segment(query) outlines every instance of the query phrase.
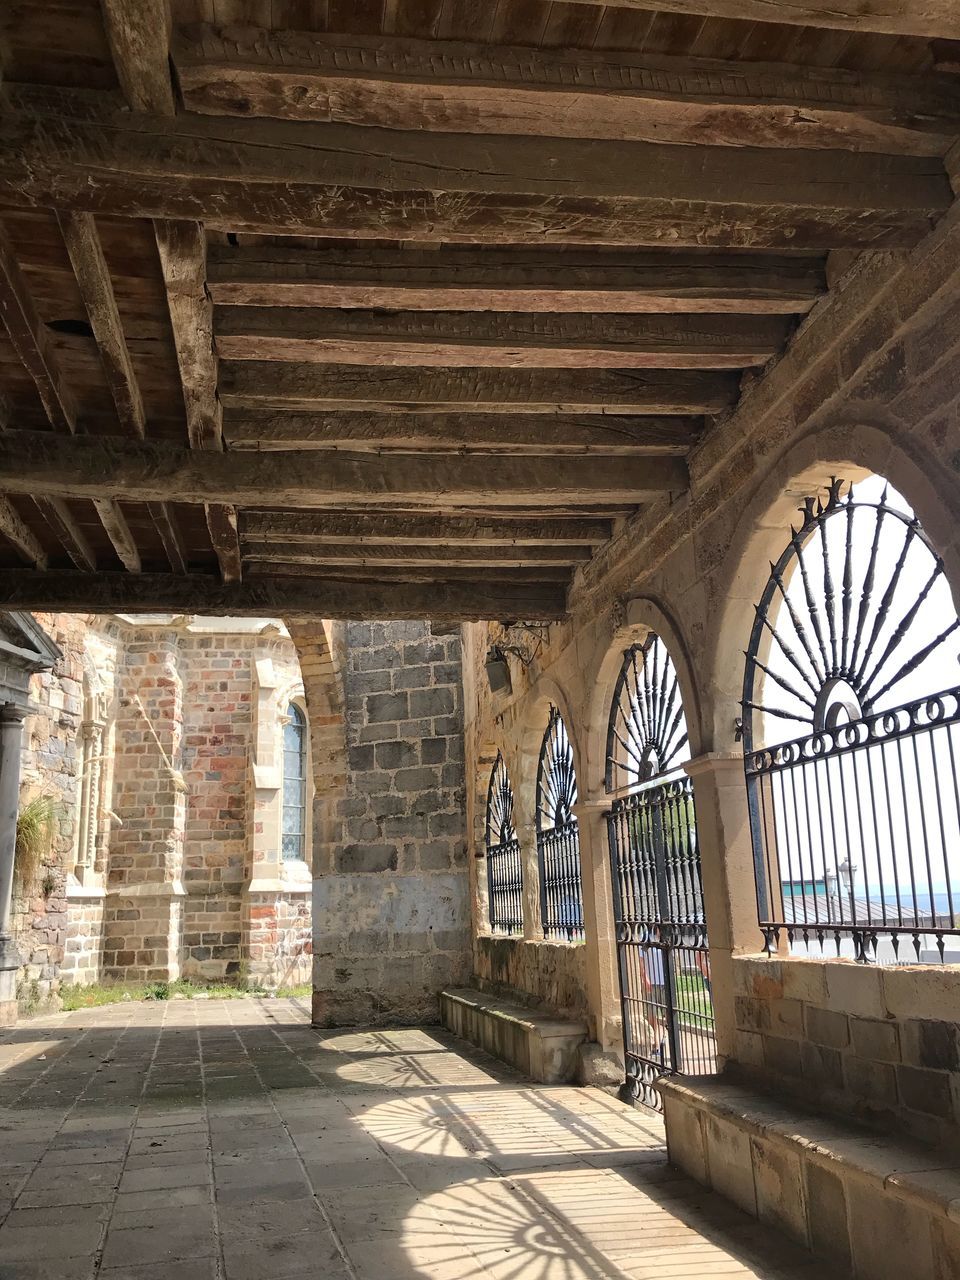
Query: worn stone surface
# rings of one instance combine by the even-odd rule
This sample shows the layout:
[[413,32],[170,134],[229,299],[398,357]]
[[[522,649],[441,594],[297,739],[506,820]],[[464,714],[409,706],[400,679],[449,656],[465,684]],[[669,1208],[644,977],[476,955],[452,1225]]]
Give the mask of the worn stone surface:
[[0,1117],[9,1197],[0,1207],[0,1265],[9,1280],[91,1280],[95,1274],[110,1280],[254,1280],[321,1275],[327,1280],[505,1280],[506,1276],[590,1280],[669,1280],[679,1274],[719,1274],[753,1280],[802,1280],[810,1275],[811,1258],[667,1166],[662,1120],[650,1111],[628,1109],[602,1090],[532,1086],[525,1078],[438,1030],[312,1030],[305,1003],[293,1001],[215,1001],[109,1007],[26,1022],[0,1038]]

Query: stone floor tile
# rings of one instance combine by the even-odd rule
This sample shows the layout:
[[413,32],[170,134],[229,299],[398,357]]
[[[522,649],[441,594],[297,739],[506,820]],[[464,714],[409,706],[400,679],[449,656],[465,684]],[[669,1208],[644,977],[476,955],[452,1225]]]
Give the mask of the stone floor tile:
[[159,1263],[102,1268],[98,1273],[98,1280],[217,1280],[217,1264],[215,1258],[190,1260],[177,1260],[174,1279],[167,1263]]
[[41,1259],[22,1262],[9,1262],[0,1256],[0,1280],[91,1280],[94,1275],[95,1259],[91,1256],[87,1258],[82,1257],[72,1258]]
[[123,1174],[120,1183],[120,1192],[148,1191],[159,1191],[164,1189],[204,1185],[210,1182],[210,1170],[206,1163],[192,1163],[131,1170]]
[[96,1220],[89,1222],[76,1222],[64,1225],[11,1227],[5,1224],[0,1229],[0,1257],[7,1264],[47,1259],[94,1256],[99,1245],[102,1229],[100,1222]]
[[[211,1191],[208,1184],[176,1188],[164,1188],[162,1198],[163,1207],[169,1208],[209,1204],[211,1199]],[[156,1208],[158,1199],[156,1191],[149,1190],[137,1192],[122,1192],[116,1197],[115,1210],[122,1211]]]
[[322,1213],[314,1199],[310,1197],[286,1202],[252,1200],[239,1205],[219,1204],[218,1215],[221,1233],[225,1240],[243,1239],[282,1233],[293,1235],[303,1231],[315,1231],[325,1227],[326,1223]]
[[[202,1220],[185,1220],[181,1217],[169,1218],[163,1214],[151,1216],[149,1211],[142,1211],[135,1215],[123,1215],[128,1220],[136,1216],[141,1221],[128,1227],[113,1227],[112,1222],[105,1241],[102,1264],[103,1268],[154,1263],[170,1263],[180,1259],[192,1259],[215,1256],[217,1252],[212,1213],[206,1213]],[[196,1211],[184,1209],[174,1212],[184,1215]]]
[[325,1229],[289,1235],[282,1233],[235,1241],[224,1241],[223,1251],[226,1280],[262,1280],[266,1277],[285,1277],[299,1275],[308,1275],[319,1278],[346,1276],[347,1272],[343,1264],[342,1256],[331,1233]]

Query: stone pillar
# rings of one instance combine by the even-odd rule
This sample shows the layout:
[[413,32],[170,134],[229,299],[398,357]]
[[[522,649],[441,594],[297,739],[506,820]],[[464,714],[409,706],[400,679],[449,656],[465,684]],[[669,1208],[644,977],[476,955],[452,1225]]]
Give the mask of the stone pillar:
[[585,932],[587,993],[590,1005],[592,1035],[606,1053],[622,1057],[622,1023],[612,891],[610,877],[606,815],[611,803],[605,798],[601,800],[581,800],[575,807],[579,830]]
[[16,981],[20,958],[11,930],[12,898],[17,820],[19,805],[22,729],[25,711],[7,702],[0,710],[0,1026],[14,1025],[17,1016]]
[[711,971],[719,1064],[734,1056],[735,1017],[732,955],[758,953],[763,945],[758,923],[753,858],[742,754],[738,753],[707,753],[683,766],[694,784],[698,839],[701,853],[704,902],[710,948]]

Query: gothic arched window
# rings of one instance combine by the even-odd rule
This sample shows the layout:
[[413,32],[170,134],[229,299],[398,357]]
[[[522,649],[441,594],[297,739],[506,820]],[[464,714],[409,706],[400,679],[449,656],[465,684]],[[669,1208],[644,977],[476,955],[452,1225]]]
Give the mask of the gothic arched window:
[[291,703],[286,710],[286,722],[283,728],[283,756],[282,855],[285,860],[305,860],[307,779],[307,727],[304,713],[295,703]]

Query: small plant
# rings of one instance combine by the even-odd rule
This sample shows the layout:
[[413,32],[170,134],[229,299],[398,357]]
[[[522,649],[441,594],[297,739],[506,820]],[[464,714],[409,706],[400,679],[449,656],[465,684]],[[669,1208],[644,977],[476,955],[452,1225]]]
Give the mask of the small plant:
[[[17,819],[14,870],[14,880],[20,892],[26,894],[36,887],[41,877],[41,868],[51,852],[57,808],[51,796],[40,793],[22,805]],[[54,879],[50,891],[56,886]]]
[[143,999],[148,1000],[167,1001],[170,997],[170,984],[165,981],[155,981],[147,984],[143,995]]

